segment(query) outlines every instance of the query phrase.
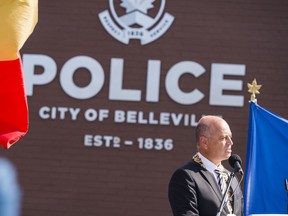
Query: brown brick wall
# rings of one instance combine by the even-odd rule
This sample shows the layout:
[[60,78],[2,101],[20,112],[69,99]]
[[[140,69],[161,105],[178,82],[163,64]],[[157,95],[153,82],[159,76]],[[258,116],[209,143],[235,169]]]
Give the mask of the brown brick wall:
[[[167,1],[165,11],[176,17],[173,24],[164,35],[152,43],[141,46],[138,40],[133,40],[127,45],[122,44],[109,35],[99,21],[98,14],[109,8],[108,1],[71,0],[61,1],[39,1],[39,22],[34,32],[21,51],[22,54],[43,54],[51,57],[57,63],[57,75],[53,81],[45,85],[34,86],[33,96],[28,96],[30,119],[29,133],[9,150],[2,150],[1,155],[10,159],[16,165],[23,193],[22,216],[80,216],[110,215],[141,216],[172,215],[167,197],[167,186],[173,170],[190,159],[195,152],[194,135],[194,127],[113,123],[112,113],[116,110],[129,110],[153,112],[158,116],[160,112],[195,114],[198,121],[203,113],[221,115],[230,123],[234,140],[234,153],[240,154],[245,168],[245,158],[250,96],[247,91],[247,82],[251,83],[254,78],[262,85],[261,94],[257,96],[260,105],[288,119],[287,107],[288,33],[288,4],[285,0],[222,1]],[[104,86],[98,94],[90,99],[80,100],[68,96],[61,87],[59,78],[62,66],[71,58],[80,55],[88,56],[98,61],[104,69],[105,77]],[[225,94],[243,95],[245,99],[244,107],[210,106],[209,101],[211,67],[213,63],[241,64],[246,66],[246,74],[242,76],[229,76],[224,79],[235,79],[243,82],[243,91],[225,92]],[[181,87],[188,92],[198,87],[205,95],[204,99],[194,105],[182,105],[175,102],[168,96],[165,87],[165,80],[167,73],[172,66],[181,61],[193,61],[205,67],[205,73],[197,79],[186,74],[180,81]],[[111,58],[124,58],[124,88],[141,90],[141,102],[108,100]],[[149,60],[161,60],[160,91],[159,103],[145,102],[147,66]],[[119,136],[122,142],[126,140],[134,141],[132,146],[126,146],[121,142],[120,148],[108,147],[84,147],[84,134]],[[38,111],[44,106],[81,108],[76,122],[67,117],[63,120],[41,119]],[[136,140],[141,137],[152,138],[173,139],[174,148],[170,151],[164,150],[143,150],[138,147]],[[109,120],[88,122],[83,116],[88,108],[109,110],[111,115]],[[81,68],[75,73],[74,82],[84,86],[89,83],[90,76],[86,69]],[[37,68],[37,73],[41,74],[41,68]]]

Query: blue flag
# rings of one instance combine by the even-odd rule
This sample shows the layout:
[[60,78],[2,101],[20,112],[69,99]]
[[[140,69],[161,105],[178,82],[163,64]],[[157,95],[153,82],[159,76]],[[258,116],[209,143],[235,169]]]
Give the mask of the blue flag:
[[246,173],[244,189],[244,214],[248,216],[252,214],[287,214],[288,202],[287,198],[288,194],[285,187],[285,179],[288,179],[288,121],[285,119],[267,110],[252,102],[250,104],[249,128],[246,158]]

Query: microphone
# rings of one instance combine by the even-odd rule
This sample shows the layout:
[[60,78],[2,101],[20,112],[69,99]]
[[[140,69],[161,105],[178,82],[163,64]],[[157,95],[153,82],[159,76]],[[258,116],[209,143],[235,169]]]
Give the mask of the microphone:
[[216,216],[220,216],[222,211],[223,211],[224,205],[228,191],[232,183],[233,178],[235,177],[235,173],[238,172],[243,176],[243,171],[241,167],[242,160],[241,159],[237,154],[233,154],[235,155],[231,155],[228,160],[229,160],[229,164],[234,168],[234,172],[231,172],[230,175],[229,179],[228,184],[225,191],[220,205],[219,210]]
[[240,157],[236,154],[234,154],[230,156],[228,160],[230,165],[230,166],[234,168],[234,172],[239,172],[242,176],[244,173],[241,167],[242,161]]

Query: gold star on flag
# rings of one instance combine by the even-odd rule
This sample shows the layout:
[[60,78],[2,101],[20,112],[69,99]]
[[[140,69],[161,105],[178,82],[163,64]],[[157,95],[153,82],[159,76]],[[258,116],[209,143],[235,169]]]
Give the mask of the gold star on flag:
[[263,85],[258,85],[256,80],[255,78],[252,82],[252,84],[248,83],[247,84],[248,88],[248,92],[252,94],[251,97],[250,103],[251,101],[257,103],[256,94],[260,94],[260,92],[259,91],[262,86]]

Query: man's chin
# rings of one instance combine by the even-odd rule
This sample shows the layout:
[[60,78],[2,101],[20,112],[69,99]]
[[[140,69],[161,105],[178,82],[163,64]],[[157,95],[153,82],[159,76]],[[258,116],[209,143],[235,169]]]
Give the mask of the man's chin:
[[226,153],[226,159],[227,159],[231,156],[232,152],[233,151],[230,151]]

